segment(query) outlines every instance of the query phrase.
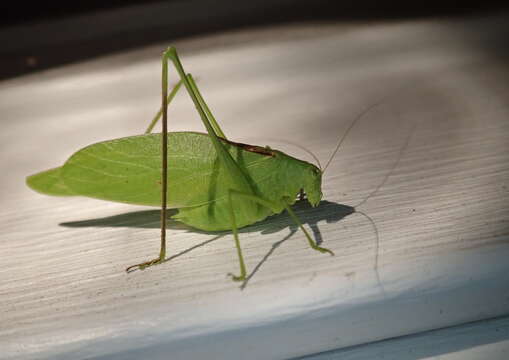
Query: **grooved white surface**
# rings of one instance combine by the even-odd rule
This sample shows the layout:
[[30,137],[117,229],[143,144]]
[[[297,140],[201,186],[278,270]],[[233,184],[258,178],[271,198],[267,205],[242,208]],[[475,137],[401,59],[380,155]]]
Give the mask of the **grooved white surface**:
[[[231,234],[203,234],[173,223],[168,231],[170,254],[185,253],[160,266],[126,275],[125,267],[152,257],[158,252],[158,214],[156,210],[81,198],[49,198],[30,191],[23,183],[26,175],[61,164],[76,150],[95,141],[141,133],[159,104],[160,53],[164,44],[0,83],[2,177],[0,255],[0,359],[167,359],[201,358],[216,359],[284,359],[502,315],[509,313],[509,160],[509,86],[507,65],[497,47],[471,29],[508,32],[504,19],[490,18],[479,20],[450,20],[371,24],[304,24],[196,38],[176,43],[186,69],[198,78],[200,89],[231,140],[271,146],[308,159],[304,152],[287,141],[305,146],[325,163],[351,120],[371,105],[382,102],[357,123],[323,178],[324,203],[315,210],[299,204],[296,212],[337,256],[331,257],[314,252],[284,214],[243,230],[241,238],[249,272],[256,270],[242,292],[225,274],[239,271]],[[182,92],[169,112],[171,130],[203,130],[190,102]],[[370,216],[377,228],[359,212],[343,218],[344,205],[361,204],[358,210]],[[381,184],[379,191],[367,198]]]
[[457,326],[450,327],[378,342],[313,355],[300,359],[311,360],[357,360],[366,359],[379,360],[383,359],[400,360],[412,360],[416,359],[431,360],[506,360],[509,356],[509,317],[484,320]]

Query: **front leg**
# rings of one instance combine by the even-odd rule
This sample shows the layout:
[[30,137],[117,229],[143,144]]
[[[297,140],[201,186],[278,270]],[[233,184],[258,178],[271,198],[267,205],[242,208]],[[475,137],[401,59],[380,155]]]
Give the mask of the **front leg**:
[[282,203],[286,209],[290,216],[303,232],[305,235],[311,248],[322,253],[328,253],[334,257],[334,253],[330,250],[319,246],[313,240],[308,232],[304,227],[299,219],[288,204],[290,199],[286,198],[282,198]]

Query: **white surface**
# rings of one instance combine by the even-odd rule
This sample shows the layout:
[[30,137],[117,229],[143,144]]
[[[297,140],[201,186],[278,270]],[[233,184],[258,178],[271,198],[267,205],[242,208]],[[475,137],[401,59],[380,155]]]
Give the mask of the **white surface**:
[[[152,257],[158,252],[158,216],[156,211],[82,198],[50,198],[32,192],[23,184],[26,175],[63,163],[71,153],[91,142],[140,133],[159,105],[160,46],[0,83],[2,178],[0,300],[0,358],[7,359],[93,359],[185,358],[232,359],[289,358],[502,315],[509,313],[508,210],[509,143],[507,66],[471,36],[470,29],[505,27],[505,21],[488,18],[477,22],[424,22],[381,25],[304,25],[228,34],[176,43],[187,69],[197,77],[203,93],[230,139],[272,146],[306,158],[301,150],[282,141],[296,142],[312,150],[325,164],[338,138],[357,114],[382,99],[382,104],[369,112],[355,127],[323,179],[324,203],[316,209],[296,208],[304,221],[319,230],[325,246],[337,253],[334,258],[310,251],[300,231],[273,249],[272,245],[295,232],[285,214],[244,230],[241,237],[249,271],[257,269],[243,291],[225,275],[238,269],[231,234],[201,234],[173,223],[168,232],[170,254],[180,253],[213,238],[218,239],[152,269],[125,274],[125,267]],[[171,130],[202,130],[189,100],[181,93],[170,112]],[[342,204],[356,205],[365,199],[390,174],[383,187],[358,208],[374,220],[379,236],[379,249],[373,225],[357,213],[341,219]],[[396,168],[399,152],[416,127]]]
[[420,359],[425,360],[505,360],[509,358],[509,317],[487,320],[427,332],[421,334],[406,336],[335,351],[327,352],[303,358],[300,360],[331,360],[335,359],[348,360],[377,360],[381,359],[402,360]]

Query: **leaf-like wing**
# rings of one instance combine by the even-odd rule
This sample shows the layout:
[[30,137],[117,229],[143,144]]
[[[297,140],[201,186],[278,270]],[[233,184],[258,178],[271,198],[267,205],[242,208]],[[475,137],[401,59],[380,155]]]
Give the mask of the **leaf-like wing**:
[[160,134],[151,134],[115,139],[90,145],[74,153],[67,161],[62,168],[62,178],[66,185],[76,193],[83,196],[119,202],[143,205],[157,205],[160,201],[160,193],[161,189],[160,180],[161,171]]
[[[94,144],[80,150],[71,156],[62,168],[61,176],[66,186],[76,194],[106,200],[141,205],[160,206],[161,198],[161,134],[148,134],[111,140]],[[168,208],[194,207],[225,199],[227,190],[235,187],[231,182],[231,176],[218,160],[214,147],[208,135],[202,133],[184,132],[173,132],[168,134]],[[230,143],[226,143],[227,148],[242,168],[252,179],[253,184],[258,184],[258,177],[265,178],[275,171],[277,164],[265,169],[268,174],[261,170],[256,174],[251,172],[266,163],[270,156],[246,150]]]
[[27,185],[32,189],[40,193],[56,196],[71,196],[76,195],[63,181],[60,176],[62,167],[55,168],[40,172],[36,174],[27,177],[26,180]]

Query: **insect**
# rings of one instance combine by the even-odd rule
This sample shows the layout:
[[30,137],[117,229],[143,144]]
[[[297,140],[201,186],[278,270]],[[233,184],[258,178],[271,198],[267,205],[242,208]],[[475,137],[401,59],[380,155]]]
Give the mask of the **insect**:
[[[162,108],[143,135],[120,138],[90,145],[76,152],[61,166],[26,177],[28,186],[37,191],[49,195],[70,196],[77,195],[125,203],[161,207],[161,243],[159,257],[130,267],[126,271],[136,268],[143,269],[164,262],[166,255],[166,208],[177,208],[178,212],[173,218],[189,226],[206,231],[232,230],[238,257],[240,275],[229,274],[235,282],[246,280],[246,268],[239,239],[238,229],[257,222],[286,210],[292,219],[303,232],[311,248],[319,252],[333,255],[332,251],[316,244],[291,208],[300,193],[301,199],[305,193],[307,200],[313,207],[318,205],[322,197],[321,184],[323,170],[308,162],[294,158],[280,151],[266,147],[237,143],[227,139],[203,98],[191,74],[185,72],[175,48],[170,46],[162,55]],[[206,129],[206,133],[188,132],[167,132],[167,106],[181,85],[184,85],[195,106]],[[179,82],[168,95],[168,65],[171,61],[180,77]],[[162,130],[161,134],[150,134],[151,129],[162,115]],[[327,165],[338,150],[341,140]],[[344,138],[353,125],[355,120],[342,138]]]

